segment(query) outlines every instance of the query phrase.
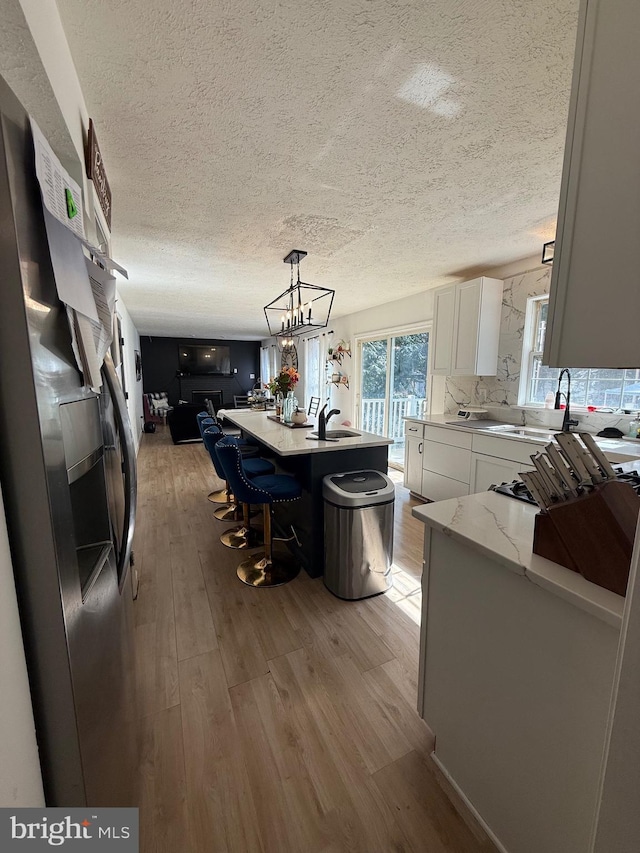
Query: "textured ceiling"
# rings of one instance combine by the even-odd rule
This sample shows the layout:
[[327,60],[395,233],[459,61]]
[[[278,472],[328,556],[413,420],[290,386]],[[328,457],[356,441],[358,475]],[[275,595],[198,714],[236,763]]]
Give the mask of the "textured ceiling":
[[96,125],[113,193],[114,255],[131,273],[121,292],[139,330],[144,334],[259,338],[267,335],[262,307],[288,285],[289,274],[281,259],[294,247],[309,252],[300,269],[304,280],[336,289],[335,317],[445,283],[466,268],[498,265],[539,252],[556,213],[579,0],[142,0],[57,0],[88,107]]

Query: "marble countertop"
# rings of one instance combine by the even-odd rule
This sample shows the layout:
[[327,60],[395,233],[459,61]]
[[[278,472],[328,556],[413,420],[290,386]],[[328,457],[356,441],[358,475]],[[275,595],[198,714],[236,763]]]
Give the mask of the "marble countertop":
[[[234,410],[219,410],[218,415],[241,429],[247,434],[257,439],[276,453],[282,456],[304,455],[314,453],[338,452],[342,450],[363,448],[389,445],[393,443],[391,439],[360,430],[352,430],[359,435],[332,441],[322,441],[309,435],[315,429],[292,429],[267,417],[271,412],[232,409]],[[341,429],[339,425],[332,420],[327,429]]]
[[624,598],[587,580],[580,575],[532,552],[534,521],[538,508],[493,492],[484,492],[463,497],[414,507],[411,514],[426,525],[463,543],[530,581],[615,627],[620,627],[624,605]]
[[[521,426],[513,423],[505,424],[505,430],[497,427],[479,428],[465,426],[465,422],[451,423],[457,419],[454,413],[447,415],[433,415],[428,417],[406,416],[403,419],[427,425],[443,426],[448,429],[470,433],[474,435],[491,435],[496,437],[539,445],[546,445],[552,440],[554,431],[545,427],[533,426]],[[602,449],[609,460],[613,463],[619,463],[632,459],[640,459],[640,440],[630,438],[612,439],[594,436],[595,441]],[[517,430],[528,430],[531,434],[523,434]]]

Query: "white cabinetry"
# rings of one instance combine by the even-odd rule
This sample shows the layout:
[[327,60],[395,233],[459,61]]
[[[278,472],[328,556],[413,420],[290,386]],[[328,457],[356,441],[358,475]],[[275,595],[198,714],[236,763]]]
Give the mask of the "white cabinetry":
[[425,425],[424,430],[422,458],[422,481],[421,494],[431,500],[442,500],[469,494],[469,488],[471,468],[471,435],[442,427]]
[[422,461],[423,439],[423,425],[412,421],[405,421],[405,454],[404,477],[404,486],[412,492],[416,494],[421,494],[422,484]]
[[542,448],[529,442],[484,435],[474,435],[470,487],[470,493],[476,493],[486,491],[491,485],[520,479],[519,472],[528,471],[534,469],[529,456]]
[[446,286],[434,291],[434,320],[431,338],[431,350],[429,364],[431,372],[436,375],[451,375],[452,345],[454,333],[454,322],[456,285]]
[[496,375],[503,285],[500,280],[481,277],[470,281],[435,289],[434,294],[434,324],[431,348],[431,373],[438,375]]
[[530,455],[541,449],[540,445],[526,440],[521,441],[429,424],[407,420],[405,424],[405,459],[404,486],[415,494],[431,500],[442,500],[485,491],[492,485],[519,479],[519,472],[533,470]]
[[470,494],[487,491],[491,485],[499,485],[504,482],[510,482],[519,478],[519,472],[523,466],[519,463],[500,459],[482,454],[472,453],[472,460]]
[[638,285],[638,236],[640,232],[640,206],[637,195],[640,184],[640,113],[637,96],[640,89],[640,4],[635,0],[583,0],[581,7],[551,285],[544,363],[553,366],[618,368],[639,366],[638,321],[640,314],[640,289]]
[[[421,637],[419,702],[424,719],[436,736],[435,759],[501,845],[499,849],[516,853],[585,853],[589,848],[589,835],[598,793],[598,780],[620,631],[501,564],[501,560],[487,554],[487,546],[472,548],[436,529],[426,529]],[[623,845],[608,851],[637,849]],[[558,573],[569,571],[557,565]]]

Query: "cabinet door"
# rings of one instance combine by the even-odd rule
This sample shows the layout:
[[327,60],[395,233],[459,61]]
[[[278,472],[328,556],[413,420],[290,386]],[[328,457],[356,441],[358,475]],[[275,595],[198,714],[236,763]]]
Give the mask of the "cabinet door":
[[478,346],[478,327],[480,311],[482,280],[478,279],[457,285],[455,299],[454,329],[453,338],[451,375],[475,375]]
[[527,472],[533,470],[530,460],[523,462],[518,462],[472,453],[471,494],[488,490],[490,485],[498,484],[520,480],[520,472]]
[[518,471],[523,468],[523,464],[474,453],[472,457],[471,493],[487,491],[490,485],[496,485],[518,479]]
[[623,368],[639,366],[638,321],[640,314],[640,289],[638,285],[638,236],[640,232],[640,206],[637,195],[640,184],[640,113],[637,96],[640,89],[640,4],[635,0],[591,0],[583,2],[579,28],[559,207],[544,358],[544,363],[553,367]]
[[422,465],[424,469],[437,473],[445,477],[469,484],[470,480],[471,451],[467,449],[431,441],[425,439],[423,445]]
[[405,459],[404,482],[405,487],[417,494],[422,494],[421,490],[422,482],[422,456],[423,442],[421,438],[416,436],[406,435],[405,444]]
[[451,375],[451,361],[454,326],[456,286],[452,285],[434,290],[434,319],[430,358],[430,369],[432,374],[439,375]]
[[434,472],[427,470],[423,470],[422,475],[422,484],[421,493],[424,497],[434,501],[443,500],[464,496],[469,494],[469,484],[461,482]]

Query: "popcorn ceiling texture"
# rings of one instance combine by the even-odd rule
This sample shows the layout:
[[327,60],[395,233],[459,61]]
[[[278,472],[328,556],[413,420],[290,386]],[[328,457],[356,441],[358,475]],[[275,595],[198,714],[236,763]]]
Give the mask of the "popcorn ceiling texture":
[[0,46],[0,73],[28,112],[42,128],[47,128],[48,140],[67,169],[78,182],[82,182],[82,167],[78,160],[72,140],[38,53],[18,0],[3,0],[1,7]]
[[309,251],[302,270],[304,280],[336,289],[335,317],[469,276],[469,268],[494,266],[536,253],[551,234],[558,200],[578,5],[577,0],[438,0],[426,4],[423,0],[184,0],[57,0],[90,114],[95,122],[113,193],[113,254],[131,273],[121,293],[141,334],[265,337],[263,305],[286,287],[289,275],[281,260],[292,247]]

